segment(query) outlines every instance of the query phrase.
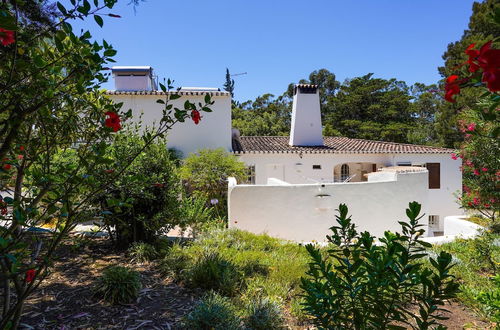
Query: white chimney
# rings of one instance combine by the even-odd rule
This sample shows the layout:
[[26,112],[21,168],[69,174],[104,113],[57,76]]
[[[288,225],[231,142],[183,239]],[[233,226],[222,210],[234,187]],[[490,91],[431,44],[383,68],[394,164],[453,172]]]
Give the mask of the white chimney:
[[115,90],[120,91],[149,91],[156,90],[152,67],[148,66],[112,66],[112,72],[115,83]]
[[318,85],[299,84],[294,86],[291,128],[289,144],[293,146],[323,146],[322,128]]

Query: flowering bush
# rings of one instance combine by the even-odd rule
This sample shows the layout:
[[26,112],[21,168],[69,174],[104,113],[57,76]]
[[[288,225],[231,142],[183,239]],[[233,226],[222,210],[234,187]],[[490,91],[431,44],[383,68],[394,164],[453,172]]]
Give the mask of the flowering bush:
[[[72,20],[93,17],[98,25],[103,26],[103,16],[120,17],[106,12],[113,8],[116,0],[70,1],[67,8],[57,1],[56,7],[45,1],[1,1],[0,6],[0,100],[0,219],[0,272],[2,291],[2,304],[0,329],[17,328],[25,299],[36,289],[47,274],[52,255],[62,240],[79,222],[93,220],[100,212],[90,201],[117,179],[143,150],[127,157],[128,163],[107,172],[107,178],[95,174],[110,163],[106,155],[109,143],[131,113],[121,111],[121,104],[114,104],[101,92],[101,84],[107,80],[106,69],[116,52],[106,41],[94,42],[89,31],[74,32],[71,24]],[[192,111],[211,111],[208,107],[212,102],[209,95],[199,107],[187,101],[182,109],[172,108],[168,101],[178,96],[167,93],[172,88],[170,83],[161,86],[166,93],[161,101],[165,106],[158,128],[144,137],[144,148],[166,133],[173,125],[190,117]],[[54,224],[54,229],[41,236],[37,227],[49,223]],[[74,158],[60,163],[61,157]]]
[[500,96],[500,49],[494,48],[492,40],[479,47],[472,43],[465,51],[469,59],[463,65],[461,76],[453,75],[446,79],[445,90],[445,99],[450,102],[455,102],[460,93],[461,88],[468,87],[483,89],[483,93],[474,108],[463,111],[460,115],[460,129],[465,138],[460,151],[452,155],[453,159],[462,158],[463,162],[462,168],[463,176],[463,192],[459,198],[464,208],[476,210],[491,219],[494,224],[497,220],[497,216],[500,209],[500,191],[498,187],[500,183],[500,159],[498,155],[500,151],[500,120],[499,116]]

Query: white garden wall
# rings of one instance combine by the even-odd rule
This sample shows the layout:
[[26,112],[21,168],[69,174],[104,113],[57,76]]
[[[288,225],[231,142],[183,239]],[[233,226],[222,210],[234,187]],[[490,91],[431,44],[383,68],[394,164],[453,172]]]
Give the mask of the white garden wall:
[[[407,219],[404,211],[412,200],[423,204],[422,213],[428,213],[429,197],[427,186],[428,172],[424,170],[417,173],[392,173],[392,181],[334,184],[259,185],[234,185],[234,180],[230,185],[228,195],[229,217],[229,226],[249,231],[255,233],[267,233],[271,236],[298,241],[309,242],[314,240],[320,242],[324,241],[326,236],[332,232],[328,229],[335,224],[335,210],[341,202],[347,204],[353,220],[360,231],[370,231],[372,235],[381,236],[385,230],[400,231],[399,221]],[[329,195],[332,197],[321,197],[321,195]],[[424,217],[423,223],[427,223]]]
[[[427,215],[439,215],[439,227],[434,231],[443,231],[444,216],[464,214],[456,200],[455,194],[462,189],[462,177],[460,169],[461,160],[453,160],[449,154],[373,154],[341,153],[336,154],[290,153],[246,153],[239,155],[239,159],[248,165],[255,165],[255,184],[266,184],[269,177],[275,177],[286,182],[300,184],[320,182],[333,182],[333,174],[335,166],[345,163],[355,164],[360,163],[377,163],[377,168],[389,166],[395,166],[402,163],[423,164],[436,162],[441,164],[441,189],[428,189],[428,179],[422,179],[428,195]],[[321,165],[321,170],[314,170],[312,165]],[[351,184],[357,182],[359,178],[355,177]],[[362,193],[362,198],[368,194]],[[380,194],[385,194],[381,190]]]

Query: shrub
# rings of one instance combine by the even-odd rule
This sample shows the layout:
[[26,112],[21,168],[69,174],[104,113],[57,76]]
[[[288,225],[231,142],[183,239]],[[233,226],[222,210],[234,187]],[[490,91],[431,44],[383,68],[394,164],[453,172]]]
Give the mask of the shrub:
[[474,261],[478,263],[480,266],[493,273],[496,273],[498,266],[496,265],[500,264],[500,246],[495,244],[495,240],[498,239],[498,235],[496,235],[488,231],[484,231],[472,241],[475,252]]
[[168,251],[160,263],[160,269],[163,274],[172,278],[176,282],[183,280],[185,270],[189,267],[191,262],[191,258],[187,250],[184,250],[180,244],[174,244]]
[[241,329],[240,325],[241,321],[237,315],[235,307],[228,298],[221,296],[214,292],[210,292],[195,306],[194,310],[185,317],[184,326],[187,329],[204,329],[226,330]]
[[180,172],[182,179],[186,181],[191,191],[194,195],[202,198],[208,201],[213,201],[214,206],[219,216],[225,217],[227,213],[227,178],[231,176],[235,177],[239,180],[243,180],[246,176],[246,166],[233,155],[232,155],[221,148],[213,150],[207,149],[199,150],[197,154],[191,154],[185,160]]
[[497,275],[491,279],[495,285],[494,289],[490,291],[484,291],[480,292],[477,298],[478,301],[485,305],[485,309],[488,314],[493,322],[500,322],[500,275]]
[[284,328],[283,317],[281,309],[278,303],[272,301],[266,298],[262,298],[255,301],[250,302],[247,307],[247,315],[244,320],[244,324],[250,329],[257,330],[280,329]]
[[129,249],[129,253],[132,258],[132,261],[141,263],[151,261],[157,259],[159,255],[154,246],[147,243],[137,242],[136,242],[132,244],[132,245]]
[[194,264],[188,271],[187,276],[187,281],[190,286],[216,291],[227,296],[233,296],[238,291],[242,284],[243,280],[243,276],[239,269],[231,262],[226,259],[221,257],[219,253],[211,251],[206,251]]
[[212,220],[214,215],[213,208],[207,207],[207,201],[203,198],[187,197],[182,200],[180,212],[183,223],[189,225],[191,228],[193,237],[196,237]]
[[119,266],[111,266],[104,270],[103,274],[99,279],[95,291],[96,295],[100,297],[109,303],[114,304],[125,304],[133,302],[137,297],[141,287],[139,275],[138,273],[125,267]]
[[165,141],[157,141],[146,147],[142,138],[131,132],[119,133],[108,153],[109,163],[95,174],[100,180],[105,181],[114,170],[122,167],[130,154],[140,153],[138,157],[132,162],[119,179],[114,181],[110,187],[96,197],[96,203],[103,211],[105,224],[110,228],[114,228],[114,233],[111,237],[119,247],[128,247],[135,242],[153,243],[160,234],[167,232],[179,223],[179,196],[181,188],[175,162],[166,147]]
[[[308,277],[301,280],[304,291],[304,310],[312,316],[315,326],[327,328],[375,328],[379,329],[386,328],[399,322],[410,325],[412,321],[421,329],[428,329],[437,325],[439,320],[445,318],[435,314],[443,310],[442,306],[447,299],[455,298],[459,286],[449,272],[453,265],[451,255],[443,251],[435,258],[429,258],[432,267],[427,267],[423,263],[427,256],[423,246],[431,246],[419,240],[424,231],[418,223],[421,205],[412,201],[406,211],[410,223],[400,222],[403,234],[386,232],[380,240],[381,245],[375,243],[374,238],[368,232],[358,233],[348,214],[348,207],[342,204],[339,207],[338,226],[332,226],[333,236],[326,236],[331,245],[327,255],[323,256],[320,250],[309,244],[306,247],[312,259],[307,272]],[[412,314],[408,307],[410,303],[415,304],[419,313]]]

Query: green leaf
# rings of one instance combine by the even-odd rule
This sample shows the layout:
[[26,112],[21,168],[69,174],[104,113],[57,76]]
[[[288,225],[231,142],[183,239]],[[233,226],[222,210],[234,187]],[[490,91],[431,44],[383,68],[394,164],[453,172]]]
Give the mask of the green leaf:
[[98,15],[94,15],[94,19],[99,26],[102,27],[104,22],[103,21],[102,17]]
[[59,10],[60,10],[63,15],[67,15],[67,11],[65,7],[59,2],[57,2],[57,6]]

